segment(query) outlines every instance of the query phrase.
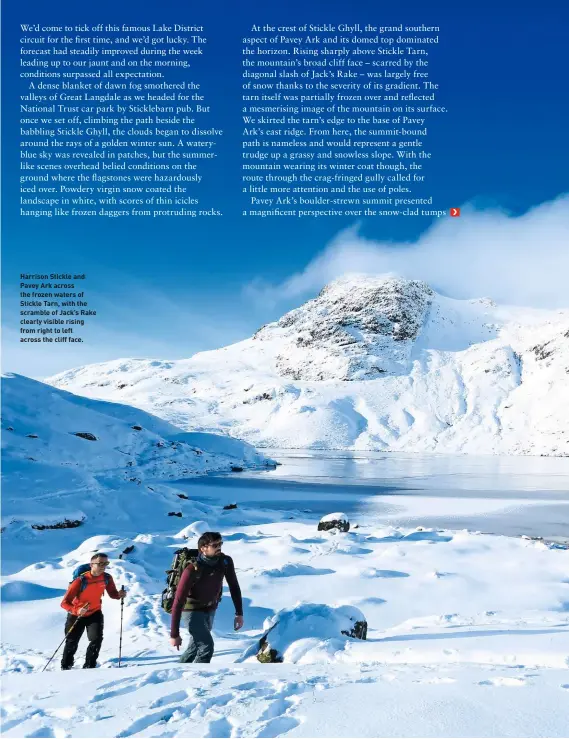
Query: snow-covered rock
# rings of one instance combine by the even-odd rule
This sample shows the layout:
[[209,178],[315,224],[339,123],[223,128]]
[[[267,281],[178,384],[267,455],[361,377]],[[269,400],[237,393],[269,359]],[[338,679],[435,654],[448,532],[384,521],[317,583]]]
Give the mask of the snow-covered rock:
[[343,532],[349,531],[350,527],[350,523],[347,515],[341,512],[336,512],[323,516],[318,523],[318,531],[326,531],[335,530]]
[[265,621],[264,626],[265,632],[259,641],[258,650],[255,645],[242,655],[241,661],[250,658],[254,652],[258,661],[263,663],[290,662],[310,662],[308,652],[325,650],[335,652],[342,648],[348,638],[367,639],[367,622],[364,615],[358,608],[348,605],[334,607],[322,604],[301,603],[292,608],[284,609]]
[[497,305],[487,298],[460,301],[440,295],[423,282],[389,277],[353,276],[331,282],[316,298],[259,330],[252,338],[218,350],[200,353],[187,360],[170,361],[123,359],[70,370],[47,380],[54,386],[86,395],[134,404],[188,430],[222,432],[264,447],[401,451],[569,455],[569,311],[550,311]]

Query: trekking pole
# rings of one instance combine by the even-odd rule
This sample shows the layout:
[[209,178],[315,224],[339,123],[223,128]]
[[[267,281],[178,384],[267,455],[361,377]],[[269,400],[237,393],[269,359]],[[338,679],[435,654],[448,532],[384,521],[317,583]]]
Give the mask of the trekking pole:
[[67,638],[79,621],[81,617],[77,617],[76,621],[73,624],[69,630],[65,635],[63,639],[53,654],[44,667],[42,671],[43,672],[45,671]]
[[[124,599],[125,598],[121,598],[121,610],[120,629],[119,650],[118,667],[120,668],[121,664],[122,646],[123,619]],[[124,585],[121,585],[121,590],[124,590]]]

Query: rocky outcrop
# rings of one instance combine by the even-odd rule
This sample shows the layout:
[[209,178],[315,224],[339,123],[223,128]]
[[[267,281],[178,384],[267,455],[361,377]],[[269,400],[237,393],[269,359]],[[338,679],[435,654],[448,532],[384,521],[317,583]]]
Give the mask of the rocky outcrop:
[[350,523],[346,514],[339,512],[334,513],[322,517],[318,524],[318,531],[331,531],[348,532],[350,528]]
[[357,278],[340,279],[326,286],[317,297],[285,315],[276,323],[266,325],[255,334],[254,338],[261,341],[287,337],[290,342],[290,351],[281,352],[277,358],[276,367],[278,373],[296,380],[325,380],[329,379],[352,380],[372,379],[406,366],[412,344],[417,337],[423,324],[434,294],[425,282],[413,280],[368,277],[364,280]]
[[74,520],[64,519],[63,521],[52,524],[32,524],[31,527],[32,529],[37,530],[60,529],[73,528],[77,527],[83,524],[84,518],[82,519]]

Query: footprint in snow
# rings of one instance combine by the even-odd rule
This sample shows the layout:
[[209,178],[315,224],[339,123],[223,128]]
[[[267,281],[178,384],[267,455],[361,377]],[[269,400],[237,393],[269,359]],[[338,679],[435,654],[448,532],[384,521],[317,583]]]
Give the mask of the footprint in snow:
[[224,717],[222,717],[211,722],[210,723],[207,731],[204,735],[205,738],[215,737],[221,739],[231,737],[233,728],[229,720]]
[[279,737],[297,727],[300,723],[300,721],[291,717],[286,716],[282,716],[269,720],[262,729],[252,736],[259,737]]
[[68,720],[74,717],[78,712],[78,706],[69,706],[67,707],[63,707],[46,710],[46,715],[55,718],[62,720]]
[[361,576],[367,578],[406,578],[410,576],[409,573],[393,570],[384,570],[373,568],[368,568],[362,571]]
[[224,706],[228,704],[233,698],[232,694],[229,693],[212,697],[204,700],[195,705],[194,710],[199,716],[203,717],[210,709]]
[[237,691],[248,692],[247,699],[264,697],[274,694],[274,689],[268,682],[247,682],[234,687],[233,690]]
[[40,727],[31,733],[27,734],[26,733],[26,737],[34,738],[39,737],[37,738],[44,737],[55,738],[59,736],[66,736],[65,732],[60,734],[54,732],[54,731],[49,725],[45,725]]
[[294,702],[290,699],[283,696],[278,698],[270,703],[259,718],[259,721],[264,721],[281,716],[293,706]]
[[387,602],[386,600],[378,597],[372,596],[373,597],[359,599],[353,602],[353,605],[359,606],[363,606],[367,605],[371,606],[376,605],[381,605]]
[[369,549],[355,545],[350,545],[343,547],[338,547],[335,552],[339,554],[354,555],[362,555],[372,553],[373,549]]
[[281,577],[306,576],[309,575],[319,575],[334,574],[335,570],[327,568],[315,568],[308,565],[304,565],[295,563],[289,563],[280,568],[261,571],[263,575],[276,578]]
[[121,731],[116,734],[117,739],[124,737],[129,737],[152,726],[161,722],[168,722],[174,714],[176,709],[171,708],[166,711],[158,711],[152,714],[147,714],[136,720],[132,723],[125,730]]
[[[125,678],[110,682],[100,686],[97,690],[96,694],[89,700],[89,703],[94,703],[113,698],[133,692],[149,684],[155,684],[179,679],[184,671],[179,668],[154,671],[142,678]],[[116,686],[116,689],[111,689]]]
[[168,705],[172,703],[179,703],[184,701],[189,698],[193,697],[193,692],[186,690],[180,690],[157,699],[151,703],[150,702],[149,709],[157,708]]
[[[46,714],[41,710],[35,709],[23,714],[18,717],[7,721],[5,720],[2,721],[2,734],[9,730],[25,722],[30,719],[35,718],[45,718]],[[8,712],[12,713],[12,705],[8,709]]]
[[[189,718],[197,704],[189,704],[191,705],[173,707],[157,711],[153,713],[144,715],[140,718],[136,720],[128,727],[124,730],[116,734],[117,739],[124,737],[129,737],[157,724],[163,723],[166,724],[171,721],[176,721]],[[177,735],[177,731],[172,734],[167,733],[161,736]]]

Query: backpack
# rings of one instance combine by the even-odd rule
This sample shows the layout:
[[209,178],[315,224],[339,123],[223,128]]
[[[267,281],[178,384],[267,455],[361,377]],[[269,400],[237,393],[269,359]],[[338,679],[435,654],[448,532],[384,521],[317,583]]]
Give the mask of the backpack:
[[[87,578],[85,577],[85,573],[89,572],[91,568],[91,564],[84,564],[77,566],[73,572],[71,584],[75,579],[79,578],[81,579],[80,594],[87,586]],[[104,572],[105,583],[105,587],[107,587],[110,581],[110,574]]]
[[[176,594],[176,590],[182,575],[188,564],[192,564],[194,568],[191,579],[191,587],[200,579],[203,572],[203,567],[198,565],[198,561],[199,549],[194,549],[183,548],[176,550],[172,562],[171,568],[166,571],[167,576],[166,580],[167,586],[163,591],[161,597],[161,606],[164,611],[169,614],[171,613]],[[220,559],[220,564],[216,567],[223,567],[224,577],[228,560],[223,555]]]

